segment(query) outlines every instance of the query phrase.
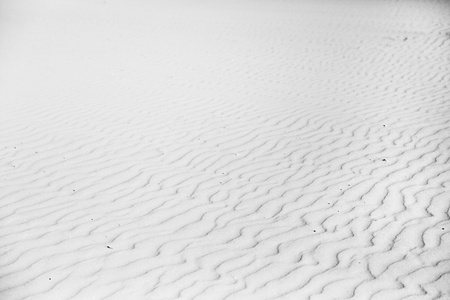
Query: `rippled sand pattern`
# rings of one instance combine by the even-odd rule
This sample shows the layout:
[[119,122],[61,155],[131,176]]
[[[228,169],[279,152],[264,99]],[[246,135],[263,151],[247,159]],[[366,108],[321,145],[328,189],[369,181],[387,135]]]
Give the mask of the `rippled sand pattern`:
[[3,0],[0,9],[0,300],[31,299],[315,299],[450,299],[450,4],[446,1],[327,0],[135,1]]

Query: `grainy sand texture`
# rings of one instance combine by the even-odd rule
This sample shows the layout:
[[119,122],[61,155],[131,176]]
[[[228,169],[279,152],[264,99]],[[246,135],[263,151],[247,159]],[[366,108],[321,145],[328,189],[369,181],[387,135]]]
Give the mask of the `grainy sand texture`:
[[295,299],[450,300],[450,2],[434,0],[104,0],[0,0],[0,300],[194,299],[199,300]]

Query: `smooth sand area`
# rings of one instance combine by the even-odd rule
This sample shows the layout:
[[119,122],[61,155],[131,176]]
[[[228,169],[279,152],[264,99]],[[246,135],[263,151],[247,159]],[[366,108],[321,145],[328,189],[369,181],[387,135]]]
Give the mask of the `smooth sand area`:
[[364,299],[450,299],[450,5],[448,1],[384,0],[164,0],[1,0],[0,5],[0,300],[130,299],[256,299]]

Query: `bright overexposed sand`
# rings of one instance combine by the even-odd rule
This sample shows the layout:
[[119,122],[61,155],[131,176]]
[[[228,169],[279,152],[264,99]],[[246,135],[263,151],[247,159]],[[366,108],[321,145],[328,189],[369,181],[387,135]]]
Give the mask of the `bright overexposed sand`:
[[195,299],[293,299],[330,300],[450,299],[450,2],[442,0],[140,0],[0,0],[0,300]]

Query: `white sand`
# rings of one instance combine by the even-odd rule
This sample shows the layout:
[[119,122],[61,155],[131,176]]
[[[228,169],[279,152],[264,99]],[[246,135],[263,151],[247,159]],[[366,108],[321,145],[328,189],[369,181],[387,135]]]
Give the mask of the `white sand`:
[[0,11],[0,299],[316,299],[450,299],[450,109],[450,6],[447,1],[327,0],[210,0],[127,1],[123,0],[1,0]]

